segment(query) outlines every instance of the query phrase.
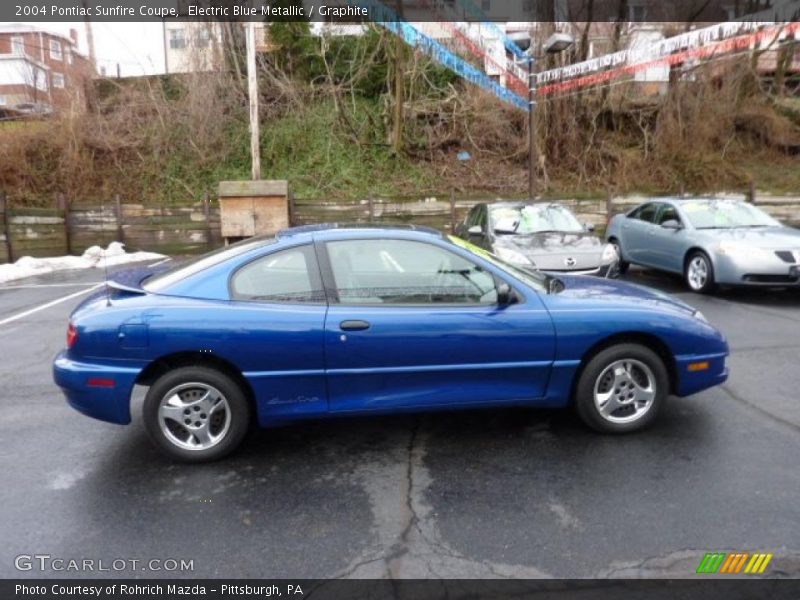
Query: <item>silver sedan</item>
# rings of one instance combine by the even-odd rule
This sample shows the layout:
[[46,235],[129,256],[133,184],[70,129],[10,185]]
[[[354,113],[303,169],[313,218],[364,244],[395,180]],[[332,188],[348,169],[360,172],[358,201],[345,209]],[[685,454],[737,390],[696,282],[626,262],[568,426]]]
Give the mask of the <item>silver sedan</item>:
[[786,226],[751,204],[727,199],[701,198],[663,198],[644,203],[626,214],[613,216],[605,234],[607,240],[616,246],[621,257],[620,271],[625,272],[629,262],[681,274],[692,291],[706,293],[712,291],[717,284],[757,286],[791,286],[800,284],[800,230]]

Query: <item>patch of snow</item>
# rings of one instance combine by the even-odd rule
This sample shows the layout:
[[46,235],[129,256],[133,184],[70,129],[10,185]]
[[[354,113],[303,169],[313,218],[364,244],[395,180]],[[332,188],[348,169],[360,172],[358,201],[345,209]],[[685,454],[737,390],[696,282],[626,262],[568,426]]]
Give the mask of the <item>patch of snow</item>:
[[106,249],[99,246],[91,246],[80,256],[65,256],[44,258],[22,257],[12,264],[6,264],[0,265],[0,283],[4,283],[12,280],[50,273],[57,271],[95,268],[165,258],[162,254],[141,251],[130,253],[126,252],[123,243],[115,241],[110,243]]

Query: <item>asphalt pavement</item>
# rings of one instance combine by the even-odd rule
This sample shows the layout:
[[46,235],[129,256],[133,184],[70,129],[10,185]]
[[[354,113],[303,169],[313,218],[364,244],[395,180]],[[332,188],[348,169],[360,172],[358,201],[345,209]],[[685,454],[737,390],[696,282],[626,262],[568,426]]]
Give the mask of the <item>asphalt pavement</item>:
[[[671,398],[655,427],[644,433],[620,437],[598,435],[587,430],[570,412],[521,409],[320,421],[255,432],[233,458],[199,467],[174,463],[158,454],[146,439],[139,418],[142,390],[137,390],[132,426],[123,427],[92,420],[69,408],[50,378],[51,357],[64,343],[68,315],[89,288],[102,280],[102,272],[63,273],[0,285],[1,402],[0,577],[173,576],[216,577],[691,577],[704,554],[711,551],[761,551],[775,554],[766,575],[800,577],[800,360],[800,292],[739,291],[708,297],[685,293],[679,278],[634,268],[625,278],[673,293],[698,308],[729,337],[731,377],[725,385],[684,399]],[[50,569],[18,571],[14,560],[21,555],[49,555]],[[51,559],[93,560],[94,571],[53,570]],[[191,561],[191,570],[164,571],[174,566],[168,559]]]

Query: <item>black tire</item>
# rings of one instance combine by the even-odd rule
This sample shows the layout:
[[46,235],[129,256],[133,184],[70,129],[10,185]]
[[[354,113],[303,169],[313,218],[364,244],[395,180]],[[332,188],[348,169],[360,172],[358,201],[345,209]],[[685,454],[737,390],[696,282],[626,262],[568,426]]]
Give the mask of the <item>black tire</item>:
[[[231,453],[240,445],[246,434],[251,420],[251,410],[245,394],[239,385],[229,376],[219,371],[208,367],[193,366],[177,368],[163,375],[149,388],[143,404],[143,421],[146,432],[157,447],[168,456],[184,462],[199,463],[217,460]],[[177,396],[181,404],[174,405],[186,414],[188,426],[170,417],[163,420],[163,429],[160,413],[163,404],[167,410],[166,399]],[[207,430],[208,434],[205,443],[194,431],[201,433]],[[210,405],[215,403],[210,409],[202,408]],[[196,448],[186,447],[197,444]],[[222,400],[214,400],[218,395]]]
[[[632,343],[623,343],[606,348],[591,358],[582,371],[576,387],[574,402],[578,414],[584,423],[598,432],[619,434],[634,432],[645,428],[652,424],[669,394],[669,377],[662,360],[656,353],[644,346]],[[613,383],[609,391],[602,386],[608,386],[609,368],[620,361],[627,361],[631,368],[632,377],[629,382],[633,386],[644,381],[643,377],[652,378],[652,387],[647,385],[647,389],[637,388],[643,392],[652,390],[653,398],[648,407],[641,406],[641,413],[637,418],[633,413],[639,410],[639,401],[625,399],[626,403],[611,411],[610,416],[605,416],[595,400],[595,390],[609,394],[618,399],[620,390],[623,396],[629,393],[636,394],[637,390],[634,386],[628,390],[621,384]],[[642,369],[640,365],[645,365],[647,369]]]
[[[691,291],[705,294],[712,293],[716,288],[715,276],[712,262],[706,253],[701,251],[694,251],[686,258],[684,266],[684,281]],[[705,277],[701,279],[700,275],[694,276],[692,270],[695,265],[700,269],[705,269]],[[704,267],[699,267],[701,263]]]
[[617,275],[624,275],[628,270],[630,266],[630,263],[624,260],[623,261],[621,247],[619,242],[616,238],[612,238],[608,240],[615,248],[619,257],[619,260],[617,268]]

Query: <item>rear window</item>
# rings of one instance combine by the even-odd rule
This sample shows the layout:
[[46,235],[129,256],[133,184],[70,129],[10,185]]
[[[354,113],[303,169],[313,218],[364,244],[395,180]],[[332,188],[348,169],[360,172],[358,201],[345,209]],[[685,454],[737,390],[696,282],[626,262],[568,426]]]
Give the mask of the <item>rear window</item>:
[[251,250],[273,244],[277,241],[275,237],[254,237],[223,247],[151,277],[146,280],[143,287],[146,291],[158,292],[188,277],[225,261],[231,258],[245,253]]

